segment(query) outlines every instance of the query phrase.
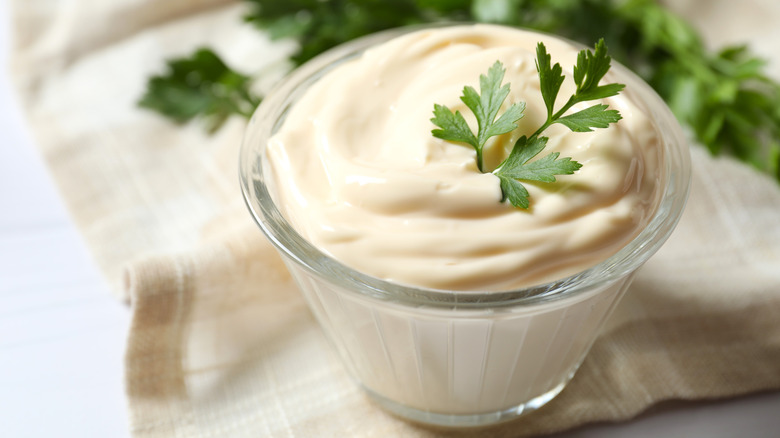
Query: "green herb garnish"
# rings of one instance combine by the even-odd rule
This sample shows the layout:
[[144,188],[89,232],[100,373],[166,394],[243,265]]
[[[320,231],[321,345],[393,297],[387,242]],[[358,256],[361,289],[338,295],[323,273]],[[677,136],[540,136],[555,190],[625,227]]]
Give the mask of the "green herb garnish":
[[261,100],[249,91],[250,78],[231,70],[211,49],[200,49],[189,57],[169,60],[167,74],[152,77],[149,81],[147,91],[139,102],[139,106],[155,110],[178,123],[185,123],[198,116],[202,117],[205,121],[209,132],[213,132],[221,126],[231,114],[238,114],[249,118]]
[[[559,152],[553,152],[540,159],[531,162],[547,145],[548,138],[540,135],[552,124],[559,123],[576,132],[590,132],[594,128],[605,128],[621,119],[619,111],[607,109],[607,105],[598,104],[564,116],[575,104],[615,96],[624,88],[623,84],[598,85],[609,69],[611,61],[604,41],[600,40],[595,47],[595,52],[583,50],[579,53],[573,76],[577,90],[557,112],[553,108],[564,78],[560,64],[551,65],[551,58],[542,42],[538,43],[536,64],[540,82],[540,87],[547,112],[547,120],[529,137],[523,135],[515,143],[509,155],[492,173],[499,178],[502,191],[502,202],[507,200],[516,207],[529,208],[529,193],[519,180],[546,182],[556,182],[555,175],[571,175],[583,165],[567,157],[559,159]],[[477,155],[477,167],[483,172],[482,150],[488,138],[510,132],[518,127],[516,123],[523,115],[525,102],[514,103],[496,120],[499,111],[510,91],[510,84],[501,85],[505,72],[503,65],[497,60],[486,75],[480,75],[480,95],[470,86],[465,86],[461,99],[477,118],[478,128],[476,136],[472,131],[459,111],[454,113],[446,106],[435,104],[432,122],[441,129],[431,130],[434,136],[441,139],[466,143],[475,148]]]

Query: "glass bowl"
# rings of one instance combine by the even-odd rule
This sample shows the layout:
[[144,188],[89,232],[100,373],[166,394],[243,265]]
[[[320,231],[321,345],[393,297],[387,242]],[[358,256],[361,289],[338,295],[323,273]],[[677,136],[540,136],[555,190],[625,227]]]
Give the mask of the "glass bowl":
[[354,379],[376,402],[393,413],[418,422],[446,426],[478,426],[508,420],[541,407],[561,391],[574,374],[599,333],[600,328],[630,284],[633,274],[666,240],[678,222],[688,194],[690,176],[689,149],[678,122],[658,95],[637,76],[615,62],[612,69],[651,119],[662,142],[664,158],[662,166],[662,198],[653,219],[631,242],[606,260],[572,276],[538,286],[498,292],[437,290],[396,284],[358,272],[314,247],[290,225],[274,202],[274,182],[264,159],[265,144],[284,122],[287,113],[309,86],[332,68],[359,55],[368,48],[420,27],[391,30],[357,39],[322,54],[294,71],[262,102],[249,123],[240,154],[240,180],[245,201],[257,224],[277,249],[317,319]]

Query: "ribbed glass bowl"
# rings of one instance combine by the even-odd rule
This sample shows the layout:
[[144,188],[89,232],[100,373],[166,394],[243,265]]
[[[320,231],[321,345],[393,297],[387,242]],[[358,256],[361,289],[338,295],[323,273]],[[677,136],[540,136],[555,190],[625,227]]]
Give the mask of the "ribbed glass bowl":
[[314,81],[339,64],[360,55],[365,49],[419,27],[388,31],[358,39],[328,51],[292,72],[262,103],[250,121],[240,153],[240,180],[246,204],[261,230],[277,248],[316,317],[355,380],[383,407],[401,416],[420,422],[449,426],[478,426],[507,420],[537,408],[556,396],[573,376],[598,334],[601,326],[627,288],[635,271],[664,243],[676,225],[683,210],[689,188],[690,170],[688,145],[676,119],[655,92],[634,74],[615,62],[612,69],[653,121],[663,144],[662,182],[663,194],[654,218],[633,240],[609,259],[579,273],[547,284],[500,292],[434,290],[396,284],[355,271],[314,247],[289,224],[274,202],[275,189],[264,158],[266,143],[284,122],[287,112]]

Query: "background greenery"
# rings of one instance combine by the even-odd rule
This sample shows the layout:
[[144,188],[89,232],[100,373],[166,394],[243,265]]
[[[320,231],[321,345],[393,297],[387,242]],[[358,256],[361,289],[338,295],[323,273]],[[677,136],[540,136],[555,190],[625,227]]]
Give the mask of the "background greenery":
[[[688,23],[652,0],[244,0],[249,8],[245,19],[275,39],[292,38],[299,43],[297,51],[291,55],[292,65],[298,65],[336,45],[370,33],[399,26],[440,21],[467,21],[497,23],[554,33],[591,46],[600,38],[604,38],[614,58],[640,75],[664,98],[678,118],[711,153],[728,153],[780,180],[780,84],[763,74],[764,62],[752,55],[746,47],[729,47],[714,53],[707,50],[698,34]],[[199,48],[188,58],[169,60],[166,74],[150,78],[147,92],[138,103],[181,124],[200,117],[209,131],[215,131],[233,113],[248,117],[263,98],[252,94],[250,86],[254,78],[231,69],[209,48]]]

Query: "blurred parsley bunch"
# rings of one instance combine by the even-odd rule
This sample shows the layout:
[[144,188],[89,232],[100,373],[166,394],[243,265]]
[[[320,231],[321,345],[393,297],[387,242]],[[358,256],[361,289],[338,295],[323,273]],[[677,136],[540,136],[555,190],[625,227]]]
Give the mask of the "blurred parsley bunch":
[[[441,21],[466,21],[496,23],[554,33],[590,46],[603,37],[613,57],[643,78],[664,98],[678,118],[713,153],[728,153],[780,179],[780,85],[763,74],[764,62],[751,54],[746,47],[729,47],[717,53],[709,53],[696,31],[682,19],[651,0],[264,0],[244,0],[250,9],[245,19],[275,39],[292,38],[299,42],[298,49],[291,57],[293,64],[298,65],[336,45],[373,32],[400,26]],[[154,110],[181,124],[201,116],[210,132],[216,130],[233,114],[249,117],[262,98],[249,90],[253,78],[232,70],[210,49],[200,48],[187,58],[168,60],[168,73],[150,78],[146,92],[139,102],[139,106]]]

